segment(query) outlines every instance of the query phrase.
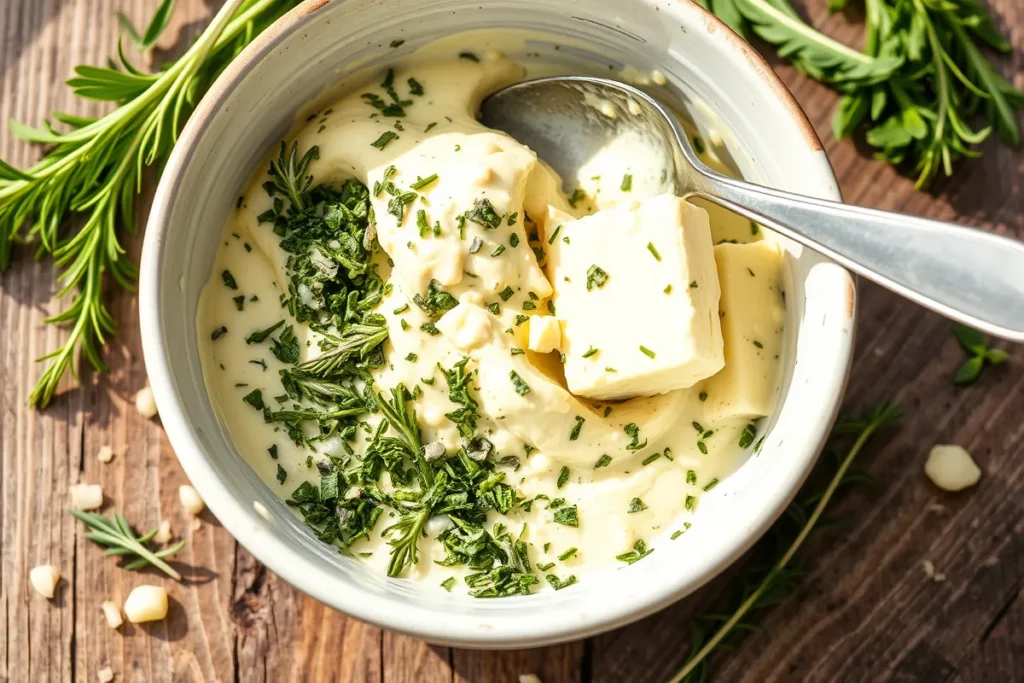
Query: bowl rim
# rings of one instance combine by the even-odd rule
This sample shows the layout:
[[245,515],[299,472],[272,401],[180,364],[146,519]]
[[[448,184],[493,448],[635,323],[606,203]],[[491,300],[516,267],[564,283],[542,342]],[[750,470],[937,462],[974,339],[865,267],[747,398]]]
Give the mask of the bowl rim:
[[[705,584],[744,554],[782,514],[815,464],[838,412],[849,376],[856,323],[856,286],[852,277],[846,295],[847,333],[836,355],[837,362],[830,378],[836,398],[827,420],[820,425],[814,442],[814,452],[800,469],[794,468],[792,488],[756,513],[743,540],[708,565],[699,582],[665,587],[659,592],[645,595],[645,603],[611,603],[604,609],[594,609],[586,620],[570,615],[531,621],[531,627],[499,628],[475,616],[450,613],[440,621],[434,611],[406,604],[398,614],[391,599],[376,597],[354,585],[342,590],[274,534],[261,530],[251,502],[233,497],[210,463],[178,401],[159,314],[163,251],[180,180],[209,120],[215,116],[250,70],[318,10],[337,0],[304,0],[256,37],[223,71],[191,114],[163,170],[148,218],[140,263],[139,304],[143,354],[149,380],[167,437],[186,475],[221,524],[254,557],[295,588],[342,613],[379,627],[402,632],[434,643],[473,648],[516,648],[548,645],[583,638],[629,624],[666,607]],[[840,199],[836,177],[810,120],[774,70],[751,46],[715,16],[691,0],[681,0],[672,8],[719,37],[723,50],[735,52],[769,88],[800,131],[820,175],[836,188],[834,199]]]

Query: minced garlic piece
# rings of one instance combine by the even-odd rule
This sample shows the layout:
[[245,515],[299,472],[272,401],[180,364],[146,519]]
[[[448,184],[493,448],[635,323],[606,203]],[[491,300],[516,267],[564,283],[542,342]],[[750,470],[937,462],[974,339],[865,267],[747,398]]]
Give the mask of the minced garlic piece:
[[519,683],[542,683],[541,679],[535,674],[521,674],[519,677]]
[[166,591],[162,586],[140,585],[133,589],[124,604],[124,612],[130,622],[137,623],[161,620],[165,618],[168,610],[168,600]]
[[112,668],[108,666],[102,669],[97,672],[97,678],[100,683],[109,683],[114,680],[114,674]]
[[111,447],[107,445],[100,448],[97,454],[97,459],[103,463],[107,463],[111,462],[114,456],[114,453]]
[[967,451],[958,445],[936,445],[931,450],[924,467],[925,473],[932,482],[941,489],[948,491],[958,491],[974,485],[980,480],[981,471]]
[[123,618],[119,607],[113,601],[105,601],[101,604],[101,608],[106,621],[109,627],[113,629],[119,628],[123,623]]
[[102,507],[103,503],[103,490],[101,485],[97,484],[87,484],[81,483],[70,487],[71,506],[75,509],[85,511],[98,509]]
[[58,569],[51,565],[40,565],[31,569],[29,573],[29,579],[32,586],[35,591],[42,596],[49,599],[54,597],[56,586],[60,579],[60,573]]
[[153,541],[161,545],[165,545],[171,541],[172,537],[170,526],[170,521],[164,520],[159,524],[157,533],[153,536]]
[[183,485],[179,487],[179,498],[183,507],[193,516],[199,515],[203,510],[205,505],[195,488],[190,485]]
[[135,399],[136,408],[140,415],[147,419],[151,419],[157,415],[158,411],[153,393],[151,388],[147,386],[142,389],[136,394]]

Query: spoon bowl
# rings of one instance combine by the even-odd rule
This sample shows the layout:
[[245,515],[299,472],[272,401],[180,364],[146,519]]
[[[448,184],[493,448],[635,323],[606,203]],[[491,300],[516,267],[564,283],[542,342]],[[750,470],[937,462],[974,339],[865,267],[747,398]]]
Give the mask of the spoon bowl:
[[489,96],[481,104],[480,117],[483,124],[505,132],[530,147],[564,179],[576,179],[584,163],[621,136],[626,136],[636,166],[658,175],[657,189],[685,198],[701,197],[738,213],[827,256],[860,275],[953,320],[1005,339],[1024,342],[1024,243],[960,225],[853,206],[776,190],[720,174],[699,160],[677,118],[663,105],[636,87],[597,77],[564,76],[535,79],[513,84]]

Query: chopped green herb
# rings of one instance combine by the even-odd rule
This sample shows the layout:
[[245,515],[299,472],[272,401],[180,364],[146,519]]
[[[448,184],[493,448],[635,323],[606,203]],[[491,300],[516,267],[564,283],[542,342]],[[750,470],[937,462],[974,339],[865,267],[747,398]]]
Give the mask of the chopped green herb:
[[663,291],[666,294],[670,294],[672,290],[672,284],[667,284]]
[[278,460],[278,446],[275,444],[268,448],[268,452],[272,460]]
[[245,338],[246,344],[254,344],[261,343],[266,340],[269,336],[279,328],[284,325],[285,321],[283,319],[267,328],[253,332]]
[[588,291],[589,291],[596,287],[600,288],[605,284],[608,279],[608,274],[602,269],[596,265],[591,265],[588,269],[586,286]]
[[706,150],[705,145],[701,137],[695,135],[692,139],[692,143],[693,147],[697,154],[704,154]]
[[279,484],[284,484],[287,479],[287,472],[281,464],[277,464],[276,478]]
[[696,484],[697,480],[697,475],[695,470],[689,469],[686,474],[686,484]]
[[561,223],[555,229],[551,235],[548,240],[548,245],[553,244],[559,233],[561,229]]
[[503,253],[506,249],[504,245],[499,244],[491,253],[491,257],[496,257]]
[[756,434],[756,429],[753,423],[746,425],[741,434],[739,440],[739,446],[744,449],[750,446],[753,442]]
[[410,94],[417,96],[422,96],[424,92],[423,86],[414,78],[411,77],[407,79],[407,84],[410,90]]
[[624,562],[630,565],[642,559],[652,553],[654,549],[648,549],[644,541],[642,540],[637,540],[634,544],[632,551],[615,556],[617,560]]
[[631,191],[633,178],[631,174],[624,174],[620,187],[620,191],[627,192]]
[[705,391],[701,391],[698,397],[701,402],[705,402],[708,397],[708,393]]
[[591,346],[583,355],[582,353],[582,358],[588,358],[596,355],[600,350]]
[[410,185],[410,188],[414,190],[419,190],[424,188],[430,185],[434,182],[438,180],[438,176],[436,173],[428,176],[424,178],[418,178],[415,182]]
[[647,248],[657,261],[661,262],[661,258],[659,253],[655,247],[652,242],[648,242]]
[[502,217],[496,212],[491,203],[486,197],[475,201],[473,209],[465,214],[467,219],[482,226],[487,229],[495,229],[501,225],[502,221]]
[[712,490],[719,482],[718,478],[713,478],[707,485],[703,487],[703,491],[707,492]]
[[398,135],[392,131],[388,130],[381,134],[376,141],[375,141],[370,145],[382,151],[392,140],[398,139]]
[[684,506],[687,511],[693,511],[695,507],[697,501],[696,497],[688,494],[685,498],[685,502]]
[[638,497],[634,497],[630,502],[627,513],[634,513],[642,511],[648,509],[648,506]]
[[509,375],[513,385],[517,394],[524,396],[531,391],[530,387],[521,378],[516,371],[512,370]]
[[698,441],[697,444],[698,449],[702,454],[706,455],[708,452],[706,445],[703,441]]
[[576,557],[578,553],[578,549],[575,547],[571,547],[558,556],[558,560],[563,562]]
[[232,302],[233,301],[238,311],[243,311],[245,302],[245,295],[240,295],[232,298]]
[[654,359],[656,355],[653,351],[646,347],[642,345],[638,348],[643,354],[652,359]]
[[750,223],[750,227],[751,235],[757,235],[759,231],[759,227],[755,222],[751,221]]
[[576,188],[573,192],[567,199],[568,202],[571,207],[575,208],[578,203],[587,197],[586,193],[580,188]]
[[434,323],[429,322],[421,325],[420,330],[432,336],[436,336],[440,334],[440,332]]
[[458,58],[464,59],[475,62],[480,62],[479,57],[475,53],[467,51],[458,53]]
[[410,352],[405,358],[405,360],[410,362],[414,362],[418,360],[418,356],[416,353]]
[[502,300],[507,302],[514,294],[514,290],[510,286],[506,286],[500,293],[499,291],[499,296]]
[[570,476],[570,471],[567,466],[563,466],[560,471],[556,484],[556,488],[560,489],[567,483]]
[[512,248],[516,248],[519,244],[520,241],[518,235],[514,233],[512,233],[509,238],[509,243]]
[[[555,566],[555,562],[550,562],[543,564],[538,564],[537,569],[541,571],[547,571]],[[549,545],[548,543],[544,545]]]
[[224,284],[228,289],[237,290],[238,288],[237,284],[233,276],[230,271],[225,269],[222,272],[221,276]]
[[646,466],[652,463],[658,459],[662,456],[662,452],[655,452],[646,458],[642,461],[642,465]]
[[575,505],[570,507],[563,507],[554,512],[553,521],[557,523],[572,527],[578,527],[579,523],[577,507]]
[[495,316],[499,315],[500,311],[500,305],[496,303],[491,303],[486,305],[486,309]]
[[545,578],[552,588],[557,591],[577,583],[577,577],[574,575],[570,575],[567,579],[563,580],[552,574],[547,574]]
[[213,331],[211,335],[211,339],[215,341],[222,337],[222,336],[228,332],[228,327],[222,326]]
[[451,591],[454,586],[456,582],[456,577],[450,577],[442,581],[440,585],[448,592],[452,592]]
[[632,451],[636,451],[646,447],[647,443],[646,438],[641,444],[639,441],[640,429],[636,423],[630,423],[624,426],[625,433],[631,438],[631,442],[626,447],[627,450]]

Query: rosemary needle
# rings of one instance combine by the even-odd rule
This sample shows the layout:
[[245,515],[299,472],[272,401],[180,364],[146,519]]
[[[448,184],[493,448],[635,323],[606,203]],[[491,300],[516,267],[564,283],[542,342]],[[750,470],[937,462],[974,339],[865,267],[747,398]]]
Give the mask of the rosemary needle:
[[159,529],[154,529],[137,538],[133,529],[124,516],[115,511],[112,520],[98,514],[69,509],[70,514],[85,524],[90,530],[85,534],[85,538],[100,545],[107,546],[105,556],[136,556],[124,565],[124,569],[137,570],[152,565],[176,580],[181,580],[181,575],[162,559],[181,550],[185,544],[184,540],[173,546],[156,551],[152,551],[145,545],[151,541]]

